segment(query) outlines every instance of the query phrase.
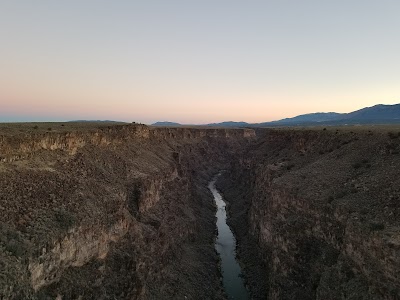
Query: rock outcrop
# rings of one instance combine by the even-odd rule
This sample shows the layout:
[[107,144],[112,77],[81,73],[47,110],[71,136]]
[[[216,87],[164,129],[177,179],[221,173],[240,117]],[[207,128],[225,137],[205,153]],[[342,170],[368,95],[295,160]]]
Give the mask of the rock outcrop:
[[361,130],[329,130],[267,130],[260,133],[259,143],[242,159],[237,161],[219,184],[229,204],[230,222],[238,238],[239,247],[238,252],[248,284],[252,290],[254,299],[364,299],[400,299],[400,293],[400,223],[400,159],[399,155],[400,137],[397,133]]
[[194,299],[224,299],[218,267],[218,258],[214,249],[215,227],[215,207],[206,186],[209,177],[227,164],[254,136],[253,130],[236,130],[151,128],[143,125],[121,125],[89,130],[8,135],[1,137],[0,188],[0,294],[2,299]]
[[338,129],[291,130],[184,128],[155,128],[136,124],[69,129],[61,124],[51,130],[24,130],[0,135],[0,299],[225,299],[214,245],[215,235],[215,207],[207,186],[212,175],[221,170],[225,170],[217,184],[228,204],[229,222],[238,240],[238,256],[252,299],[400,299],[400,135],[383,129],[365,130]]

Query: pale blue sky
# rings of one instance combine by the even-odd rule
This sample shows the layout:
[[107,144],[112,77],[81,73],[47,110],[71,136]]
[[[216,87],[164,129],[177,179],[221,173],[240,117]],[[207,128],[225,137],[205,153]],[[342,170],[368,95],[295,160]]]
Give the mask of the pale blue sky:
[[314,111],[329,111],[346,112],[380,103],[400,103],[400,1],[322,1],[216,1],[76,1],[36,1],[0,0],[0,120],[112,119],[150,123],[159,120],[198,123],[232,120],[254,122],[267,121]]

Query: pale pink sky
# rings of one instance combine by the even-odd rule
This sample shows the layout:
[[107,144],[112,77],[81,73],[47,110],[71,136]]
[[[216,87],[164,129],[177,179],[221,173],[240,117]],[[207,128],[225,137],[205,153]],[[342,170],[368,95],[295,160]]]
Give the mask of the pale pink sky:
[[400,5],[398,1],[332,1],[328,3],[307,0],[301,3],[290,1],[262,1],[249,4],[241,1],[167,1],[112,1],[40,1],[10,1],[0,3],[0,121],[92,119],[108,119],[149,123],[166,120],[184,123],[204,123],[230,120],[253,122],[269,121],[311,112],[347,112],[380,103],[391,104],[400,103],[400,61],[397,56],[400,51],[400,20],[397,15]]

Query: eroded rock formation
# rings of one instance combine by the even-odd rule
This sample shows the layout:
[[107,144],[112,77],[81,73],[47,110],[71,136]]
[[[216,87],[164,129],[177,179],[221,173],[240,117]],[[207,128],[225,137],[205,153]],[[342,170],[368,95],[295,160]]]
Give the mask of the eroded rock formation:
[[400,292],[400,187],[400,135],[382,130],[359,130],[355,132],[346,129],[284,130],[256,130],[240,129],[153,128],[142,125],[118,125],[78,130],[26,131],[15,134],[3,134],[0,139],[0,296],[8,299],[225,299],[214,245],[215,233],[215,207],[206,185],[214,173],[225,170],[218,185],[228,203],[229,221],[239,242],[238,253],[246,282],[253,299],[398,299]]
[[230,205],[231,224],[238,238],[240,256],[248,283],[252,288],[254,299],[365,299],[400,299],[400,226],[400,156],[400,135],[383,131],[360,130],[356,132],[333,130],[281,130],[260,132],[259,142],[243,159],[236,161],[231,172],[227,173],[219,185]]
[[252,130],[181,129],[151,128],[141,125],[124,125],[89,130],[16,135],[5,136],[1,139],[0,192],[0,265],[0,296],[5,299],[138,299],[197,299],[224,298],[218,267],[218,258],[214,250],[215,208],[205,184],[211,175],[221,169],[248,144],[254,135]]

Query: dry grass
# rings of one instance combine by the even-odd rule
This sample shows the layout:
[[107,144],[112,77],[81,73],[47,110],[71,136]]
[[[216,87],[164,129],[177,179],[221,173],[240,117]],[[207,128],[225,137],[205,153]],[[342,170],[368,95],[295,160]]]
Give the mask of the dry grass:
[[93,131],[97,129],[112,126],[125,125],[128,123],[116,122],[30,122],[26,123],[0,123],[0,135],[5,135],[30,134],[34,133],[57,132],[84,131]]

